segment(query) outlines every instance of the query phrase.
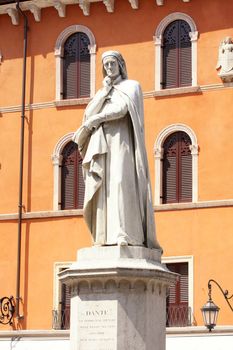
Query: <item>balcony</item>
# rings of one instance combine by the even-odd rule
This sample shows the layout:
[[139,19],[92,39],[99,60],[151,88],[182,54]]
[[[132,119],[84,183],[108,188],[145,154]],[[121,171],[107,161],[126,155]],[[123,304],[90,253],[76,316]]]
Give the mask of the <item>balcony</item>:
[[166,326],[169,327],[184,327],[191,326],[192,324],[192,312],[191,308],[187,305],[170,305],[167,307],[166,320]]
[[61,311],[59,310],[53,310],[52,313],[52,328],[56,330],[63,330],[70,329],[70,309],[68,308],[66,309]]
[[[185,305],[170,305],[167,309],[166,322],[166,326],[169,327],[184,327],[191,326],[192,324],[192,312],[191,308]],[[66,309],[61,311],[57,310],[53,310],[52,313],[52,328],[56,330],[65,330],[70,329],[70,310],[71,309],[67,308]]]

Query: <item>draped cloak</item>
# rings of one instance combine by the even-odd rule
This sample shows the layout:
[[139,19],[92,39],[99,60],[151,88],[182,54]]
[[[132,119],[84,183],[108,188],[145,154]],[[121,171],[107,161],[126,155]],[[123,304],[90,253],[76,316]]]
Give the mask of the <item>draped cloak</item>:
[[[129,237],[129,244],[144,245],[150,248],[156,248],[161,249],[156,239],[153,208],[152,203],[150,179],[149,178],[147,158],[144,139],[144,123],[143,100],[142,92],[139,83],[133,80],[124,79],[113,86],[114,93],[124,100],[127,106],[130,123],[132,126],[132,144],[131,150],[134,154],[132,155],[134,163],[134,174],[128,174],[128,177],[132,177],[136,182],[136,204],[138,208],[137,214],[133,213],[126,219],[134,222],[136,214],[139,224],[142,228],[142,235],[134,240]],[[109,181],[108,176],[114,176],[114,174],[106,174],[106,159],[111,151],[106,138],[104,123],[103,123],[85,139],[85,143],[80,149],[83,159],[83,169],[85,184],[84,211],[84,218],[92,234],[95,244],[106,245],[108,242],[105,220],[107,212],[106,201],[107,203],[108,195],[105,183]],[[79,137],[76,132],[73,140],[80,146]],[[99,114],[103,105],[103,100],[99,106],[95,112]],[[117,245],[117,241],[109,243]],[[106,119],[106,122],[113,123]],[[84,116],[84,120],[89,118]],[[121,170],[116,168],[116,172]],[[120,211],[120,208],[115,209]],[[126,236],[129,233],[125,232]]]

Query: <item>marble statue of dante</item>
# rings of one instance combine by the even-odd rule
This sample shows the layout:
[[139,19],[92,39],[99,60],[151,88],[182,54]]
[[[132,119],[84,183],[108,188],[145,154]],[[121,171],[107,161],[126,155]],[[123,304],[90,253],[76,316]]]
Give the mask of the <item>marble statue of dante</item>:
[[128,79],[125,62],[121,54],[116,51],[106,51],[102,57],[104,81],[103,86],[96,94],[85,110],[83,125],[74,134],[73,141],[77,143],[83,159],[83,169],[85,185],[84,210],[84,218],[92,234],[95,245],[135,245],[161,249],[156,239],[148,166],[144,138],[144,124],[142,91],[138,82]]

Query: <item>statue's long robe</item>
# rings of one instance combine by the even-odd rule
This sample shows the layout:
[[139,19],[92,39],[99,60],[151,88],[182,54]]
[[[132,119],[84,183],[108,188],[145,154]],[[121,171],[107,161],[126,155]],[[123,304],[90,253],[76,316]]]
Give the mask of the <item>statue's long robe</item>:
[[93,116],[88,113],[91,109],[94,114],[101,113],[106,116],[105,122],[100,125],[91,135],[88,139],[85,148],[83,163],[85,186],[84,211],[84,217],[92,234],[95,244],[102,245],[108,245],[117,244],[118,238],[125,238],[130,245],[145,245],[151,248],[160,248],[156,238],[148,166],[144,138],[143,96],[139,83],[132,80],[118,80],[108,95],[103,97],[101,89],[87,107],[85,118],[87,120]]

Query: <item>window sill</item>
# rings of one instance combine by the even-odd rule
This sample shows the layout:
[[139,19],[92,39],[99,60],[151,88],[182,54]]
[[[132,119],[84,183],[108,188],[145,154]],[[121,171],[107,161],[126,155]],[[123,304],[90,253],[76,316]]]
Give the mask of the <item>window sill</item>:
[[89,103],[91,99],[91,97],[87,97],[83,98],[71,99],[58,100],[54,101],[55,106],[58,107],[70,106],[77,105],[85,105]]
[[[229,207],[233,207],[233,199],[228,199],[230,200],[225,200],[207,201],[192,203],[183,203],[165,204],[155,205],[154,208],[155,212],[165,211],[180,210],[185,210],[203,208]],[[71,209],[69,210],[40,211],[23,213],[23,220],[34,219],[53,218],[57,218],[57,217],[61,218],[79,216],[83,216],[83,209]],[[0,214],[0,221],[18,220],[18,213],[8,213],[6,214]]]
[[187,86],[189,87],[185,87],[169,89],[158,90],[154,92],[154,97],[159,97],[175,95],[183,94],[194,93],[200,92],[200,86]]
[[[68,210],[64,210],[48,211],[40,211],[23,213],[22,218],[24,219],[22,220],[33,219],[54,218],[59,217],[65,217],[82,216],[83,214],[83,210],[81,209],[72,209]],[[0,214],[0,221],[17,220],[18,218],[18,214],[14,213],[10,214]]]
[[211,201],[193,202],[180,203],[166,204],[162,204],[156,205],[155,204],[154,209],[156,212],[163,211],[184,210],[195,209],[209,208],[224,207],[232,207],[233,205],[233,199],[228,199],[230,200],[215,200]]

